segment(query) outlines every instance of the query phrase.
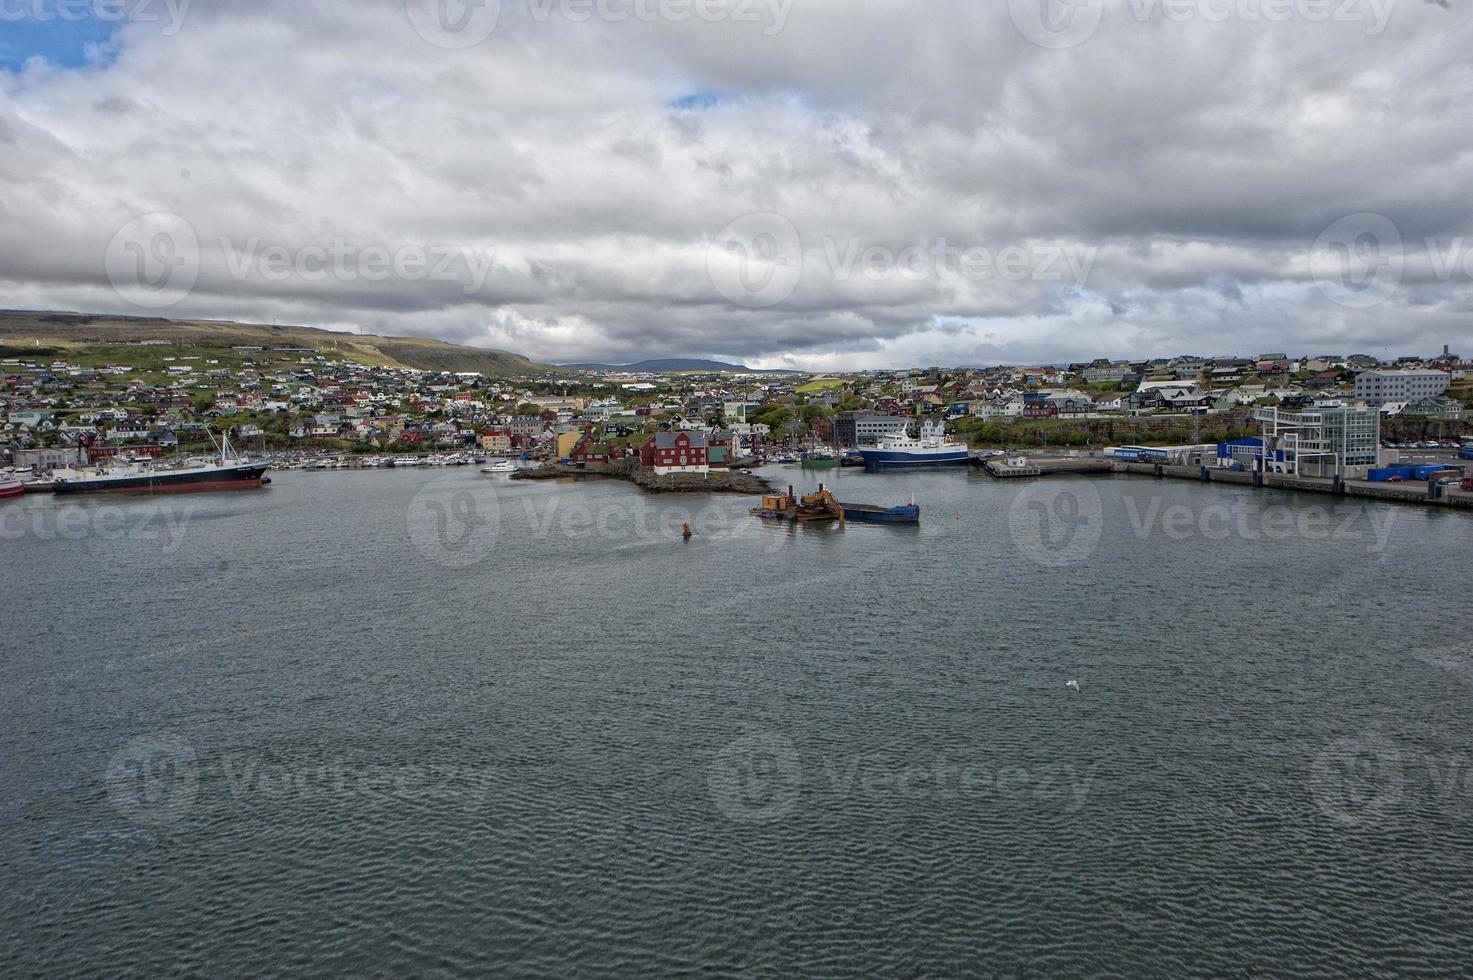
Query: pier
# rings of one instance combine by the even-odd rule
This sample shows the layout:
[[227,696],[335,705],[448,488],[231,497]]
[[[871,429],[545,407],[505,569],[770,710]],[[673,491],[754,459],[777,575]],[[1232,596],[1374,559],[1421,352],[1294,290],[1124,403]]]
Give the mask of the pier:
[[1407,483],[1390,483],[1241,471],[1202,466],[1123,462],[1101,457],[1067,458],[1026,457],[1027,463],[1021,466],[997,465],[997,459],[979,460],[981,468],[995,478],[1041,477],[1060,474],[1117,474],[1158,479],[1177,479],[1297,492],[1326,494],[1335,496],[1444,507],[1473,512],[1473,492],[1463,491],[1454,486],[1436,487],[1423,482]]

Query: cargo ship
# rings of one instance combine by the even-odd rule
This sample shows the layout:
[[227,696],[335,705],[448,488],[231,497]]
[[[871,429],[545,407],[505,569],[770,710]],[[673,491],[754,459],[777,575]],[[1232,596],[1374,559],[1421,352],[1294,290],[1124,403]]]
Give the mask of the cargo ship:
[[913,500],[909,503],[887,508],[882,506],[869,504],[840,503],[845,519],[850,522],[892,524],[918,524],[920,519],[920,509]]
[[918,439],[905,434],[884,438],[878,448],[861,448],[857,451],[863,457],[867,471],[876,471],[901,468],[915,468],[966,465],[970,462],[970,452],[966,445],[946,441],[944,434],[944,422],[924,422]]
[[264,475],[270,465],[231,458],[228,439],[219,442],[219,461],[209,464],[173,469],[157,469],[138,463],[91,470],[59,470],[53,477],[52,488],[55,494],[126,493],[153,494],[175,492],[193,492],[258,488],[270,482]]

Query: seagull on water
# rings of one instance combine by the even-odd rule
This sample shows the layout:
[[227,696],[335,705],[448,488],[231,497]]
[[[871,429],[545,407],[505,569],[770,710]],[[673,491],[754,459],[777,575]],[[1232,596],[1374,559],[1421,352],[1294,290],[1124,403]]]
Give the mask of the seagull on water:
[[1065,687],[1072,689],[1077,692],[1081,691],[1079,683],[1077,680],[1070,680],[1066,682]]

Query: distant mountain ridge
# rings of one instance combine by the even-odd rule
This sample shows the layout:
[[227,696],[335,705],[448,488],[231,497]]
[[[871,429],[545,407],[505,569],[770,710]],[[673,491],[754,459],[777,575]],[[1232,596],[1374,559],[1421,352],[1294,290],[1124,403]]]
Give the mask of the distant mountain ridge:
[[744,365],[710,360],[690,358],[661,358],[644,360],[630,364],[619,365],[602,363],[582,363],[562,364],[557,366],[572,370],[595,370],[622,371],[636,373],[680,372],[765,373]]
[[441,372],[499,375],[531,373],[548,369],[523,356],[501,350],[467,347],[429,338],[395,337],[348,333],[301,326],[281,326],[217,320],[172,320],[163,318],[84,314],[65,312],[0,310],[0,344],[30,341],[68,346],[109,346],[151,341],[206,347],[258,346],[265,347],[297,347],[338,354],[363,363]]

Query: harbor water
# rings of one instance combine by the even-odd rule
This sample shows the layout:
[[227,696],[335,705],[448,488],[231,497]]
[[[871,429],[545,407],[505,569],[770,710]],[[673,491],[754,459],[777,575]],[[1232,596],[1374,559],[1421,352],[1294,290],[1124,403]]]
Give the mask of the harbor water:
[[750,497],[645,496],[622,481],[517,482],[464,469],[276,473],[266,490],[147,498],[0,500],[0,652],[8,717],[0,730],[0,949],[8,975],[313,974],[552,976],[747,975],[1445,976],[1466,972],[1473,890],[1473,668],[1467,584],[1473,517],[1433,509],[1127,477],[994,481],[976,471],[814,474],[791,465],[763,474],[805,492],[823,478],[844,502],[921,504],[920,527],[772,525],[749,516]]

